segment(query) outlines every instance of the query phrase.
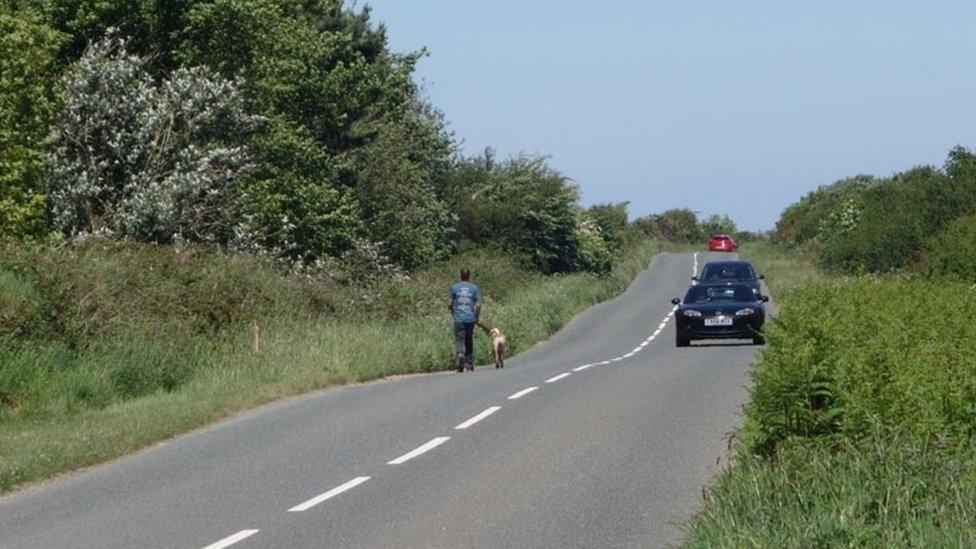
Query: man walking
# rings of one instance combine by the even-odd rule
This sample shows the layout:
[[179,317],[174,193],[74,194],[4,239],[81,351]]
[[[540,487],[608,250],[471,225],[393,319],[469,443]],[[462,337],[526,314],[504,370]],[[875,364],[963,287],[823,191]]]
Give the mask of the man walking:
[[477,286],[470,282],[471,272],[467,269],[461,269],[460,274],[460,281],[452,285],[448,293],[448,309],[452,312],[454,325],[455,350],[456,354],[458,371],[463,372],[466,366],[468,371],[473,371],[473,338],[475,325],[478,320],[482,304],[481,293]]

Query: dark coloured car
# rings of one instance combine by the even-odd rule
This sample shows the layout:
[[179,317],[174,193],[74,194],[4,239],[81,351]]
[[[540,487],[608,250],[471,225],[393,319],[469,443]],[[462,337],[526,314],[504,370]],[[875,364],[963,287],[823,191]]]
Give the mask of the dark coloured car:
[[719,284],[736,285],[744,285],[752,287],[757,296],[762,294],[760,282],[764,277],[758,274],[750,263],[746,261],[715,261],[706,263],[698,276],[692,277],[696,282],[709,285]]
[[744,285],[729,284],[711,285],[699,284],[690,288],[683,301],[676,298],[671,302],[678,306],[675,312],[676,328],[676,346],[686,348],[693,340],[708,339],[751,339],[753,344],[760,345],[766,343],[761,332],[765,319],[765,309],[763,304],[768,301],[767,297],[757,295],[750,286]]

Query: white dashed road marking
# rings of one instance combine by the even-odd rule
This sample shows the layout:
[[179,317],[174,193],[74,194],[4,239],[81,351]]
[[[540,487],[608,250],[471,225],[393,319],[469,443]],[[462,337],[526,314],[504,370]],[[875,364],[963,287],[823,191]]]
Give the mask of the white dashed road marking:
[[222,549],[228,547],[241,541],[259,532],[257,529],[250,529],[248,530],[243,530],[205,547],[204,549]]
[[538,389],[537,385],[517,392],[507,398],[510,400],[516,400]]
[[487,409],[466,421],[460,424],[455,427],[456,430],[463,430],[468,428],[486,418],[501,409],[499,406],[494,406]]
[[437,437],[419,447],[395,459],[388,462],[388,465],[398,465],[423,454],[450,440],[450,437]]
[[344,484],[315,497],[288,510],[290,512],[303,512],[321,503],[360,485],[369,480],[371,477],[358,477]]
[[597,364],[587,364],[580,366],[573,369],[574,372],[578,372],[583,371],[596,365]]
[[572,374],[568,373],[563,373],[555,376],[545,381],[547,383],[553,383],[558,381],[567,377]]

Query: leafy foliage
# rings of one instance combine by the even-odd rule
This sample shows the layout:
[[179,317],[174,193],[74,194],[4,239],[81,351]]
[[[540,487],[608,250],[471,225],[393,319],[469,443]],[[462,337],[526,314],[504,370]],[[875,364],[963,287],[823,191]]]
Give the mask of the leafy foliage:
[[410,146],[414,137],[407,127],[395,124],[383,124],[374,142],[363,151],[361,162],[363,166],[357,187],[359,201],[362,206],[370,237],[379,243],[385,255],[409,269],[430,263],[448,256],[455,218],[436,194],[434,187],[429,181],[423,165],[412,157],[411,153],[415,148]]
[[629,202],[614,204],[596,204],[586,210],[586,218],[593,223],[601,238],[615,249],[619,247],[626,236],[629,228],[628,211]]
[[944,170],[928,167],[919,167],[882,180],[861,175],[817,190],[785,210],[777,226],[777,240],[792,243],[815,242],[819,245],[822,265],[828,268],[853,273],[898,271],[918,266],[924,270],[922,250],[928,242],[943,230],[954,218],[976,212],[976,155],[959,147],[951,151]]
[[694,211],[687,209],[672,209],[659,214],[654,214],[634,221],[635,229],[641,231],[644,235],[659,237],[667,240],[683,242],[692,242],[701,240],[703,235],[698,223],[697,215]]
[[943,231],[931,238],[927,243],[921,258],[921,267],[928,276],[935,277],[943,277],[976,284],[976,213],[959,217],[950,222]]
[[57,145],[48,156],[51,182],[51,201],[55,228],[72,237],[96,233],[126,236],[149,242],[168,243],[178,239],[218,243],[227,241],[232,231],[222,213],[229,198],[229,189],[250,166],[246,151],[238,145],[239,137],[258,121],[246,113],[234,82],[222,80],[205,68],[181,68],[157,85],[145,70],[143,58],[127,53],[124,40],[110,37],[95,43],[65,77],[66,101],[56,120]]
[[808,194],[799,201],[786,208],[776,225],[775,235],[778,241],[793,244],[800,244],[821,236],[826,232],[832,232],[833,227],[824,227],[824,221],[832,216],[838,208],[857,204],[859,196],[877,180],[873,176],[859,175],[852,178],[840,180],[830,186],[822,186]]
[[457,167],[445,191],[453,210],[458,212],[460,220],[458,231],[462,239],[479,246],[492,246],[515,251],[537,268],[548,273],[582,270],[605,272],[608,267],[609,245],[600,229],[579,207],[579,190],[565,176],[549,166],[545,157],[517,156],[501,163],[496,163],[492,151],[488,150],[483,156],[463,160]]
[[44,216],[45,200],[43,185],[43,160],[40,150],[41,143],[47,133],[49,120],[57,107],[56,95],[57,53],[63,37],[45,23],[37,13],[28,8],[11,9],[12,3],[2,2],[0,6],[0,240],[28,236],[40,236],[47,232]]
[[700,222],[700,229],[703,237],[706,237],[717,234],[725,234],[734,235],[737,231],[737,227],[733,220],[726,215],[713,214]]
[[973,404],[976,400],[976,372],[972,346],[966,343],[976,337],[976,327],[969,321],[976,313],[976,294],[967,285],[896,278],[882,279],[856,279],[827,283],[815,283],[792,293],[766,335],[769,345],[755,371],[752,399],[746,410],[746,439],[751,452],[767,454],[789,439],[841,434],[857,438],[880,428],[900,431],[919,437],[969,437],[972,433]]
[[240,196],[235,205],[247,235],[247,241],[257,251],[270,253],[297,263],[312,264],[330,258],[339,257],[353,247],[355,240],[363,235],[364,229],[359,204],[351,189],[335,185],[338,170],[333,159],[323,151],[303,127],[292,124],[277,116],[259,134],[249,141],[255,168],[240,186]]

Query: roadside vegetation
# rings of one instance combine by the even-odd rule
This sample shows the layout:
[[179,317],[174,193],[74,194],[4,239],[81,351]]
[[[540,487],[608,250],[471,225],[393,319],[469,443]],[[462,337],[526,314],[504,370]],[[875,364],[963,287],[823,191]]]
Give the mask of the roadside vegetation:
[[976,166],[971,152],[954,149],[944,169],[921,168],[886,179],[859,177],[816,191],[785,211],[771,242],[744,246],[743,255],[756,261],[780,302],[779,314],[767,330],[767,346],[753,372],[753,390],[737,440],[734,461],[707,492],[704,511],[688,525],[686,545],[697,547],[787,546],[970,546],[976,544],[976,505],[974,419],[976,412],[976,333],[969,319],[976,315],[973,264],[963,265],[972,242],[964,240],[975,205],[966,198],[976,191]]

